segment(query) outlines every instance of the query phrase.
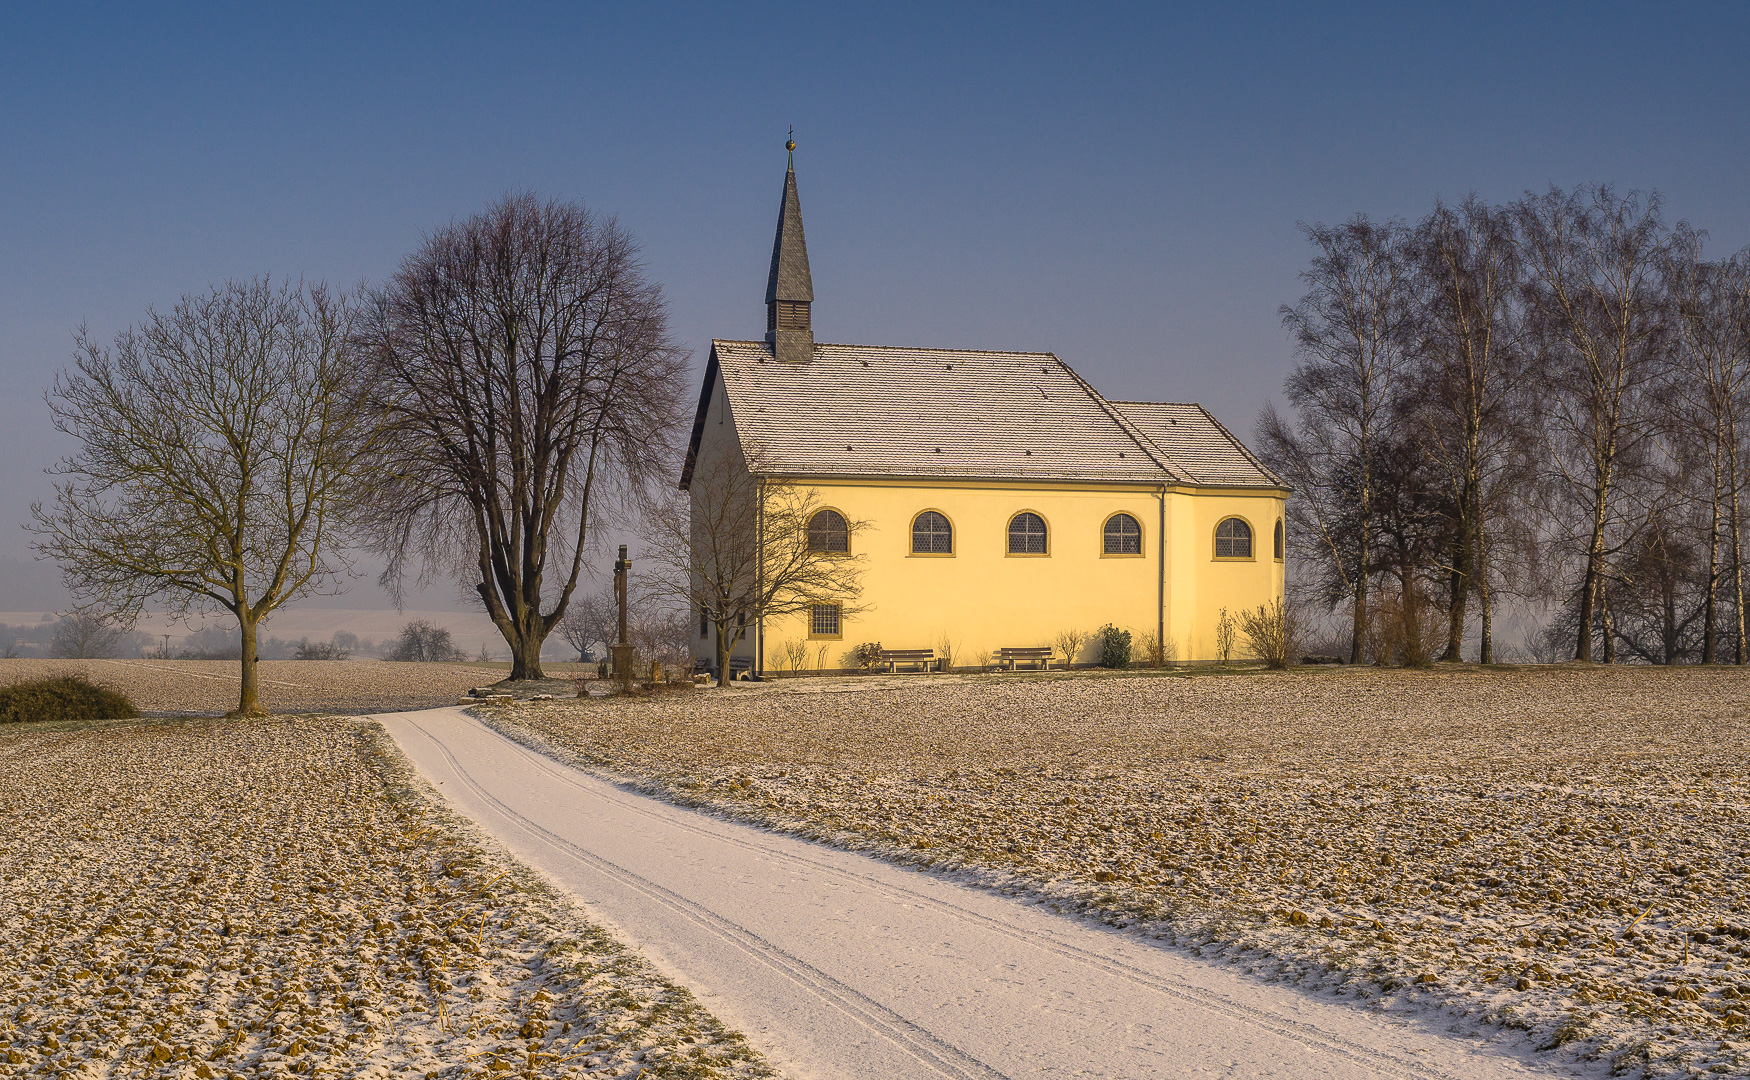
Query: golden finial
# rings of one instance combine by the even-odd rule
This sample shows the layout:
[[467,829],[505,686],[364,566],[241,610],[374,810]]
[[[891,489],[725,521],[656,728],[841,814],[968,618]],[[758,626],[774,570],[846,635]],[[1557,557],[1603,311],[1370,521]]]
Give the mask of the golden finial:
[[796,146],[793,136],[794,131],[793,126],[790,126],[788,134],[789,136],[785,145],[787,151],[793,153]]

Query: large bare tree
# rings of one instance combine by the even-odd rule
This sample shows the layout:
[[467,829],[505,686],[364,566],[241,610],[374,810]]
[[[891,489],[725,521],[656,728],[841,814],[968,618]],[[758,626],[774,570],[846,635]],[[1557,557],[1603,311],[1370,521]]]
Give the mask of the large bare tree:
[[389,560],[384,580],[396,587],[414,564],[422,574],[450,574],[469,583],[511,649],[511,679],[541,678],[541,646],[563,616],[585,569],[593,532],[619,498],[650,483],[673,454],[687,354],[671,339],[662,290],[645,276],[634,241],[611,220],[598,218],[579,204],[520,194],[505,197],[483,213],[435,231],[372,298],[361,339],[370,358],[373,398],[396,467],[382,478],[370,524],[374,549]]
[[715,671],[727,675],[730,655],[751,626],[765,620],[810,613],[818,605],[834,605],[841,620],[866,609],[858,605],[865,558],[855,552],[855,538],[867,524],[838,515],[829,523],[817,517],[823,509],[817,492],[804,484],[765,476],[761,467],[763,455],[756,449],[712,455],[698,462],[687,493],[671,496],[647,514],[646,532],[648,569],[640,578],[641,593],[648,601],[680,608],[700,616],[713,632]]
[[47,398],[57,428],[78,440],[79,449],[52,470],[61,476],[52,505],[33,505],[38,551],[59,561],[68,587],[86,603],[131,620],[152,600],[177,613],[223,610],[237,618],[241,643],[241,679],[237,715],[261,714],[256,633],[264,617],[285,603],[336,582],[348,567],[336,545],[337,529],[356,506],[362,476],[374,470],[375,439],[356,398],[348,342],[352,312],[346,300],[320,285],[277,285],[260,279],[225,284],[202,296],[186,296],[168,313],[153,312],[106,347],[79,331],[74,369],[58,376]]
[[1266,462],[1297,490],[1290,511],[1301,540],[1322,570],[1325,598],[1334,603],[1346,596],[1351,604],[1350,662],[1361,662],[1367,637],[1369,584],[1376,557],[1371,545],[1376,525],[1378,456],[1391,442],[1405,380],[1406,349],[1409,343],[1411,263],[1407,229],[1398,222],[1378,223],[1360,215],[1338,226],[1302,226],[1316,250],[1311,267],[1301,275],[1309,290],[1295,306],[1282,308],[1282,319],[1292,338],[1299,361],[1286,382],[1285,394],[1298,416],[1292,424],[1268,408],[1260,420],[1260,439]]
[[1615,501],[1625,471],[1642,459],[1654,430],[1650,414],[1651,396],[1662,370],[1667,323],[1660,274],[1670,242],[1656,194],[1619,194],[1605,184],[1525,196],[1513,207],[1528,275],[1527,300],[1539,348],[1537,368],[1546,464],[1559,525],[1584,567],[1574,593],[1578,602],[1575,659],[1591,661],[1596,620],[1604,622],[1605,660],[1612,659],[1614,644],[1608,627],[1607,602],[1611,556],[1630,539]]

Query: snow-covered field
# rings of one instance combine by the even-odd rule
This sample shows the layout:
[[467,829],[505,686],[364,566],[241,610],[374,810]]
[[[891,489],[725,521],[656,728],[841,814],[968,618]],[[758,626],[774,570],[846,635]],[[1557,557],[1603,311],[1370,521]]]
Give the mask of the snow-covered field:
[[774,1075],[746,1044],[526,871],[494,861],[467,826],[427,801],[378,726],[332,716],[238,723],[198,720],[0,730],[0,1076],[153,1076],[206,1078],[249,1075],[454,1076],[750,1077]]
[[1010,677],[808,680],[635,699],[528,704],[482,714],[656,790],[765,824],[1036,890],[1121,923],[1142,922],[1199,953],[1394,1009],[1427,1010],[1535,1031],[1553,1055],[1607,1058],[1622,1074],[1750,1073],[1750,685],[1750,676],[1729,670],[1639,669],[1403,672],[1351,670],[1201,677]]
[[[346,661],[262,661],[259,666],[260,692],[266,709],[276,712],[365,712],[452,704],[471,687],[495,682],[507,676],[508,664],[420,663],[350,660]],[[84,660],[0,659],[0,684],[75,672],[128,694],[142,712],[162,714],[222,714],[237,707],[239,664],[236,660]],[[569,671],[576,665],[552,665]]]

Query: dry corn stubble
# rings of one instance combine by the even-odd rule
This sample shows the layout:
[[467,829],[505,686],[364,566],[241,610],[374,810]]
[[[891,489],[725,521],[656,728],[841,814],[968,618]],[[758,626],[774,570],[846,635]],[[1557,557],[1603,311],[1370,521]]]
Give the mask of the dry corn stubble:
[[1008,871],[1029,887],[1282,977],[1314,981],[1393,1004],[1432,1003],[1482,1020],[1532,1029],[1553,1049],[1650,1063],[1655,1074],[1688,1062],[1750,1069],[1744,1019],[1750,991],[1750,761],[1749,676],[1734,671],[1638,669],[1293,672],[1210,678],[970,678],[921,682],[830,680],[639,701],[564,702],[489,712],[499,725],[673,796],[766,824],[926,864]]
[[[339,661],[262,661],[259,667],[264,707],[277,712],[359,711],[450,705],[470,687],[497,682],[508,674],[507,667],[456,663],[407,663],[370,660]],[[0,659],[0,684],[75,673],[125,693],[146,714],[219,715],[237,707],[239,666],[236,660],[70,660]]]
[[735,1077],[774,1075],[746,1044],[525,872],[471,842],[470,831],[414,794],[404,765],[377,727],[334,717],[238,722],[133,723],[80,730],[11,729],[0,733],[0,940],[0,1075],[85,1076],[380,1075],[407,1070],[457,1076],[501,1072],[533,1075]]

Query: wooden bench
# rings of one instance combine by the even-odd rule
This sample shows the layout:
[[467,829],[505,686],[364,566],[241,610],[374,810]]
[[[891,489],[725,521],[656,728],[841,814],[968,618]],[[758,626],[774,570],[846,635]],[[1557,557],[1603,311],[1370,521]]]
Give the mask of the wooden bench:
[[745,675],[750,677],[753,666],[753,661],[752,657],[733,656],[729,658],[730,682]]
[[1054,651],[1050,646],[1045,647],[1026,647],[1016,648],[1004,647],[999,650],[999,661],[1010,670],[1015,670],[1017,663],[1035,663],[1047,671]]
[[882,662],[886,664],[891,672],[897,672],[899,664],[918,665],[921,671],[928,672],[937,664],[933,649],[892,650],[883,649],[880,654]]

